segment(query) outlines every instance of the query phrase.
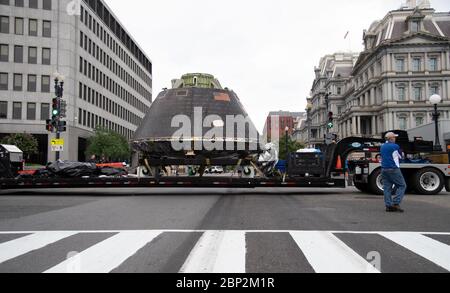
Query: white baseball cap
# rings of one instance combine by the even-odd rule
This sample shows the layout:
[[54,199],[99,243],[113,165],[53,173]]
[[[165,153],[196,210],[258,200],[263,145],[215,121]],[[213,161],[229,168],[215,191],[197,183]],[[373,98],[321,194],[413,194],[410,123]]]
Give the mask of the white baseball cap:
[[388,132],[385,136],[386,140],[387,139],[395,137],[399,137],[399,135],[392,132]]

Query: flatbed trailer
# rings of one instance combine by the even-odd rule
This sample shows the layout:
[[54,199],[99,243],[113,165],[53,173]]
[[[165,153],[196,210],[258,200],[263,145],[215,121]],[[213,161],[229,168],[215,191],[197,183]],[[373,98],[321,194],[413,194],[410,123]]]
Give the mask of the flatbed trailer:
[[[276,177],[270,178],[259,176],[248,177],[232,175],[228,176],[184,176],[138,177],[134,176],[112,177],[68,178],[57,178],[53,177],[47,178],[36,177],[0,178],[0,190],[63,188],[178,188],[182,187],[189,188],[238,188],[249,189],[269,187],[292,188],[344,188],[349,185],[353,185],[361,191],[381,195],[383,191],[380,164],[369,161],[356,162],[351,167],[347,166],[347,159],[352,152],[362,152],[375,153],[379,152],[379,148],[373,146],[383,144],[384,140],[367,138],[350,137],[342,140],[338,143],[327,146],[320,155],[312,155],[294,153],[290,155],[286,173]],[[450,193],[450,164],[427,164],[402,164],[401,167],[411,191],[421,194],[430,195],[439,194],[445,187]]]
[[0,189],[4,190],[25,189],[69,188],[178,188],[182,187],[187,188],[236,188],[251,189],[265,187],[304,188],[310,187],[313,188],[346,188],[346,182],[344,178],[315,178],[293,179],[279,180],[263,178],[244,178],[216,176],[207,176],[205,177],[163,177],[157,180],[154,178],[78,178],[74,179],[54,178],[41,179],[43,178],[5,179],[0,179]]

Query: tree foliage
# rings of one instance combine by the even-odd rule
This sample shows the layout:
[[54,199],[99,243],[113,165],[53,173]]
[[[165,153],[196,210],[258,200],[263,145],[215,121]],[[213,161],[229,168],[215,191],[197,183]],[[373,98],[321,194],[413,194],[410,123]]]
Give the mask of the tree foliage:
[[95,156],[100,159],[102,158],[110,162],[115,161],[125,161],[129,159],[131,155],[130,145],[125,137],[115,132],[101,128],[95,130],[95,135],[89,138],[88,142],[87,155],[90,156],[96,155]]
[[35,137],[30,134],[24,133],[19,133],[17,134],[12,134],[3,138],[1,141],[1,144],[10,145],[14,145],[21,149],[24,154],[24,158],[28,158],[32,155],[37,154],[39,149],[39,145],[38,141]]
[[[292,153],[304,148],[305,146],[301,143],[297,141],[292,140],[292,139],[289,135],[288,138],[288,143],[287,141],[288,151],[290,153]],[[279,152],[279,156],[280,160],[285,160],[287,159],[286,150],[286,136],[282,136],[284,137],[280,138],[279,148],[280,148]]]

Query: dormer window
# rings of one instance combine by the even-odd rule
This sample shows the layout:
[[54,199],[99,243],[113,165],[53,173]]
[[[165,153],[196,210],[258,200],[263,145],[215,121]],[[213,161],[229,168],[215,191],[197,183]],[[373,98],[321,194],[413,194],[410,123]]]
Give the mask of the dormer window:
[[416,8],[412,14],[407,18],[408,28],[410,33],[417,33],[424,30],[423,25],[423,21],[425,17],[419,8]]
[[420,28],[420,21],[414,20],[416,21],[411,21],[411,31],[412,33],[416,33],[419,32]]

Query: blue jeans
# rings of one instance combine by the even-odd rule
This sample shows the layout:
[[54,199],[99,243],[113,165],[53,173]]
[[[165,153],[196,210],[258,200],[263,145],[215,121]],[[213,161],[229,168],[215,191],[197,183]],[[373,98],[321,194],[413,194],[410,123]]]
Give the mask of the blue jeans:
[[[402,173],[400,169],[382,169],[382,176],[384,188],[384,194],[386,207],[391,207],[395,205],[399,205],[402,203],[407,187],[405,180]],[[395,197],[393,201],[392,197],[395,190]]]

